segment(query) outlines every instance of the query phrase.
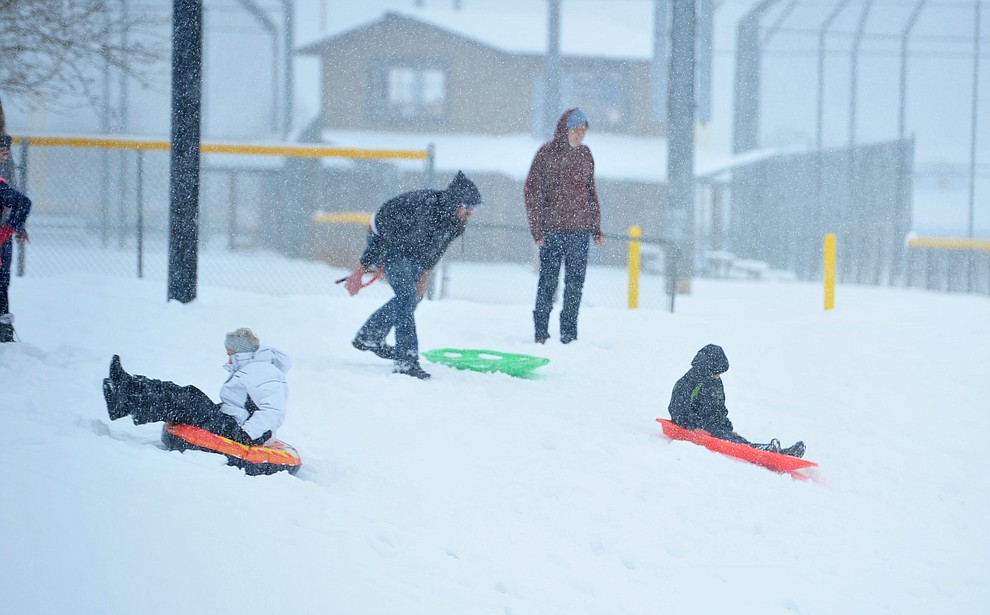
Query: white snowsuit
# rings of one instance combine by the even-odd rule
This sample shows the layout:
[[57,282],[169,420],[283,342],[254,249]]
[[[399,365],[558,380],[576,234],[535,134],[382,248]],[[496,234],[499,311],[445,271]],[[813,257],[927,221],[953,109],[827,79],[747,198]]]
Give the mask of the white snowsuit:
[[279,350],[269,347],[261,347],[257,351],[231,355],[231,362],[223,366],[230,373],[220,392],[221,401],[220,410],[234,418],[244,431],[254,440],[269,430],[273,434],[285,421],[288,389],[285,374],[292,366],[288,356]]

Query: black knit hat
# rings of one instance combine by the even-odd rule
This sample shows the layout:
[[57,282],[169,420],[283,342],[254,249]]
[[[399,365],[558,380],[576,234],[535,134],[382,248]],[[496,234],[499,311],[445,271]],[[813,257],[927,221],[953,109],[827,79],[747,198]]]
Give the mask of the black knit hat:
[[692,367],[707,375],[720,374],[726,372],[729,368],[729,363],[723,350],[720,346],[713,344],[709,344],[702,348],[696,355],[692,361]]

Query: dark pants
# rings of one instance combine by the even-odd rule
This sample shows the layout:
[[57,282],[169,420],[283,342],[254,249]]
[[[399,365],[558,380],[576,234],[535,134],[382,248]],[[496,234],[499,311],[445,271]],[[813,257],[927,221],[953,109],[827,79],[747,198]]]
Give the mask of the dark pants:
[[0,260],[3,260],[0,264],[0,315],[5,314],[9,312],[9,306],[8,291],[11,280],[11,269],[14,239],[8,239],[0,248]]
[[549,318],[559,280],[560,270],[562,263],[565,269],[564,280],[563,305],[560,315],[560,330],[561,338],[576,339],[578,315],[586,272],[591,233],[587,231],[551,232],[544,234],[544,246],[540,248],[540,272],[534,313],[535,339],[545,339],[549,337]]
[[418,362],[418,339],[414,314],[420,300],[417,296],[417,283],[424,270],[419,262],[408,257],[388,255],[384,265],[384,273],[395,294],[393,298],[372,314],[357,333],[357,338],[369,344],[382,344],[391,329],[395,328],[396,350],[397,361]]
[[711,435],[717,438],[731,442],[752,445],[752,443],[746,439],[730,431],[728,432],[711,432]]
[[247,433],[243,431],[233,417],[221,411],[218,406],[203,392],[194,386],[180,386],[172,382],[153,379],[138,375],[130,377],[130,382],[126,385],[125,398],[128,412],[136,424],[141,424],[161,421],[186,424],[201,428],[221,436],[245,443],[251,440]]

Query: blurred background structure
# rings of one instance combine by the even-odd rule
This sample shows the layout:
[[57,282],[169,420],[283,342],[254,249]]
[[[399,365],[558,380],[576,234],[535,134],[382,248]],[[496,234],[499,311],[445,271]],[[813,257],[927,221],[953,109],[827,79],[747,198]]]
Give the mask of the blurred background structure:
[[[536,150],[563,109],[578,105],[589,115],[607,245],[591,251],[591,267],[623,273],[627,255],[625,239],[632,225],[643,230],[644,307],[662,307],[669,219],[668,145],[672,9],[684,0],[371,0],[359,3],[330,0],[203,0],[203,141],[211,147],[201,160],[199,220],[200,264],[211,283],[274,292],[337,292],[326,264],[348,268],[359,254],[365,230],[360,224],[319,222],[321,213],[371,213],[382,201],[406,189],[444,186],[460,168],[479,184],[486,202],[444,262],[496,263],[532,272],[537,253],[526,228],[521,185]],[[696,0],[693,55],[693,202],[687,210],[691,269],[678,275],[820,280],[823,235],[838,234],[840,283],[897,285],[990,294],[990,124],[978,110],[990,100],[986,12],[979,0]],[[33,242],[16,255],[16,275],[39,276],[79,271],[157,279],[167,266],[171,0],[92,0],[102,25],[92,44],[99,61],[65,77],[71,88],[54,89],[50,80],[23,92],[24,74],[43,69],[35,56],[58,51],[38,47],[31,56],[0,42],[0,87],[20,185],[36,203],[28,225]],[[289,257],[325,264],[290,288],[279,276],[278,263]],[[224,256],[232,251],[257,253],[257,269],[224,273]],[[0,26],[15,41],[10,24],[27,20],[31,9],[62,5],[24,0],[9,10],[26,12]],[[501,290],[519,303],[531,302],[534,285]],[[48,14],[35,27],[55,27],[63,16]]]

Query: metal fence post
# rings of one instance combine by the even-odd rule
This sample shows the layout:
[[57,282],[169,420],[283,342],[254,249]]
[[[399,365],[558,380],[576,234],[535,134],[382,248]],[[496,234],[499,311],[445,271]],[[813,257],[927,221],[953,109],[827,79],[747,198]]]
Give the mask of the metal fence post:
[[[21,160],[22,160],[18,187],[24,191],[27,192],[29,139],[24,137],[21,144]],[[16,273],[17,277],[23,277],[25,273],[26,245],[20,242],[15,242],[17,249],[17,269]]]
[[236,251],[236,231],[237,223],[236,200],[236,180],[237,176],[235,171],[229,172],[228,191],[228,235],[227,248],[231,251]]
[[634,309],[638,308],[640,266],[640,246],[641,228],[638,226],[631,226],[628,231],[629,235],[628,250],[628,305],[629,309]]
[[429,143],[427,146],[426,171],[426,188],[432,188],[435,180],[435,147],[433,143]]
[[143,182],[144,176],[144,150],[137,150],[136,169],[137,182],[136,187],[136,224],[137,276],[140,280],[143,276],[143,272],[144,208]]

